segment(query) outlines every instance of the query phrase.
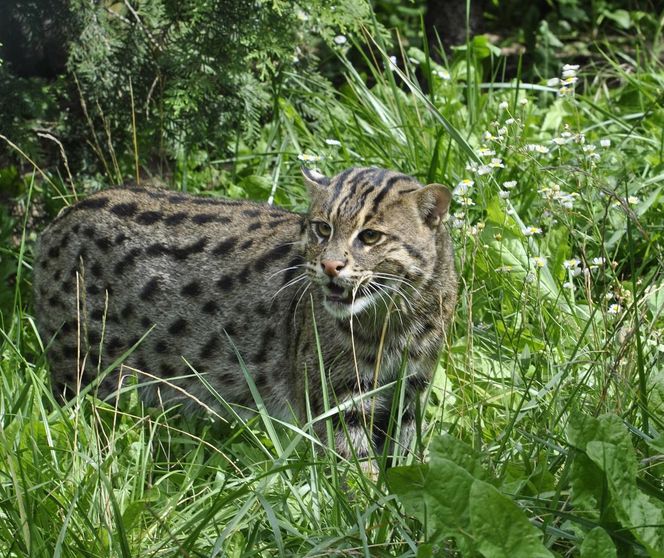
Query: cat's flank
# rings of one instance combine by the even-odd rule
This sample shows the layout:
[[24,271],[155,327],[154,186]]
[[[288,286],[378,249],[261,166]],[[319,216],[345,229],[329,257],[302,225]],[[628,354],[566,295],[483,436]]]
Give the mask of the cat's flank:
[[[345,408],[343,421],[337,419],[336,444],[340,453],[366,455],[371,445],[381,449],[390,424],[395,384],[405,386],[401,418],[401,444],[407,444],[415,426],[414,402],[433,374],[455,306],[457,285],[451,241],[443,220],[450,202],[450,191],[438,184],[423,186],[410,176],[377,168],[351,168],[330,179],[304,170],[311,206],[306,215],[252,202],[194,197],[160,190],[112,189],[97,193],[65,210],[41,235],[35,264],[34,287],[38,328],[48,350],[55,392],[70,396],[127,352],[132,351],[97,387],[102,398],[122,388],[124,375],[138,375],[143,399],[151,404],[197,399],[218,407],[213,390],[243,416],[255,406],[242,366],[250,374],[270,414],[287,419],[325,412],[324,390],[329,405]],[[363,395],[379,389],[373,397]]]

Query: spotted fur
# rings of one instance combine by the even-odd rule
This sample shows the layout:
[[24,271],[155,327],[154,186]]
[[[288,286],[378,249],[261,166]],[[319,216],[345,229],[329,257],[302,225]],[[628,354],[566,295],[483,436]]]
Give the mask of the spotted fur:
[[[340,453],[366,455],[371,446],[382,448],[391,421],[401,418],[403,437],[398,443],[407,444],[415,426],[414,402],[431,377],[453,313],[457,285],[450,238],[443,222],[451,196],[441,185],[422,186],[410,176],[375,168],[351,168],[330,179],[310,171],[304,171],[311,201],[307,215],[251,202],[192,197],[163,191],[122,188],[99,192],[66,210],[41,235],[35,265],[35,306],[40,334],[47,344],[55,391],[66,397],[110,369],[96,389],[103,398],[122,388],[125,375],[137,374],[143,399],[150,404],[197,400],[212,406],[218,404],[210,388],[244,416],[255,407],[242,367],[250,374],[269,412],[277,417],[305,419],[308,412],[321,415],[326,409],[323,392],[328,391],[328,405],[344,407],[343,420],[337,417],[336,442]],[[380,391],[380,387],[400,381],[406,383],[401,417],[391,414],[394,387]],[[379,389],[374,397],[363,395]]]

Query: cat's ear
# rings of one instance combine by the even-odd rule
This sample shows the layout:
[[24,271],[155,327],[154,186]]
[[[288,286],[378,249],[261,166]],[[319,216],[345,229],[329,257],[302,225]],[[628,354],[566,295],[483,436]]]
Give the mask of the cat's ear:
[[418,209],[423,220],[429,227],[434,228],[438,227],[444,217],[448,212],[452,196],[450,190],[443,185],[434,183],[426,186],[416,191],[413,195],[416,197]]
[[303,175],[305,183],[307,186],[311,195],[324,189],[329,185],[330,179],[322,174],[315,170],[306,168],[307,167],[302,166],[301,171]]

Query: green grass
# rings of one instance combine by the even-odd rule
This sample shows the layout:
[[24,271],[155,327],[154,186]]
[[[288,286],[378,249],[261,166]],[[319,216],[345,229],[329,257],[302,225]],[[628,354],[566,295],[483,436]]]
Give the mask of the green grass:
[[[298,98],[307,97],[306,108],[292,102],[286,89],[258,147],[238,146],[231,171],[224,161],[187,171],[188,188],[204,195],[206,177],[216,176],[228,195],[248,195],[302,209],[305,203],[298,170],[300,153],[320,157],[316,164],[330,175],[348,166],[379,165],[411,173],[424,182],[441,182],[453,187],[465,179],[474,181],[465,198],[457,194],[449,221],[455,242],[462,287],[449,350],[443,354],[429,395],[421,455],[397,459],[389,473],[366,477],[358,463],[339,460],[323,441],[313,440],[309,425],[282,426],[261,411],[248,423],[181,417],[178,410],[143,409],[131,390],[118,406],[86,396],[62,408],[52,399],[42,344],[36,333],[30,306],[31,259],[35,232],[22,225],[23,237],[13,244],[4,214],[0,272],[16,270],[15,284],[3,292],[0,351],[0,548],[3,556],[383,556],[664,556],[664,253],[662,241],[664,165],[663,70],[656,58],[635,60],[611,51],[600,64],[581,68],[575,94],[559,98],[556,86],[486,80],[487,50],[476,40],[445,69],[417,49],[390,51],[379,41],[368,41],[362,74],[338,51],[348,79],[334,98],[318,82],[298,82]],[[58,200],[53,183],[68,191],[61,178],[36,172],[27,179],[22,202]],[[471,169],[497,158],[492,169]]]

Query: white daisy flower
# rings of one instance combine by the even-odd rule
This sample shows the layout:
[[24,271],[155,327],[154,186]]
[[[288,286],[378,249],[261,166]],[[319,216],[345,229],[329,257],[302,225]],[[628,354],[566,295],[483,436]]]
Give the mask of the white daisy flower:
[[532,258],[533,263],[536,268],[540,269],[545,267],[547,263],[546,257],[536,256]]
[[298,160],[305,162],[317,162],[322,160],[321,156],[302,153],[297,156]]
[[522,228],[522,233],[526,236],[531,236],[542,233],[542,229],[538,227],[532,226],[526,226]]
[[462,179],[456,186],[453,191],[453,194],[457,196],[464,196],[467,194],[474,184],[474,181],[469,179]]

